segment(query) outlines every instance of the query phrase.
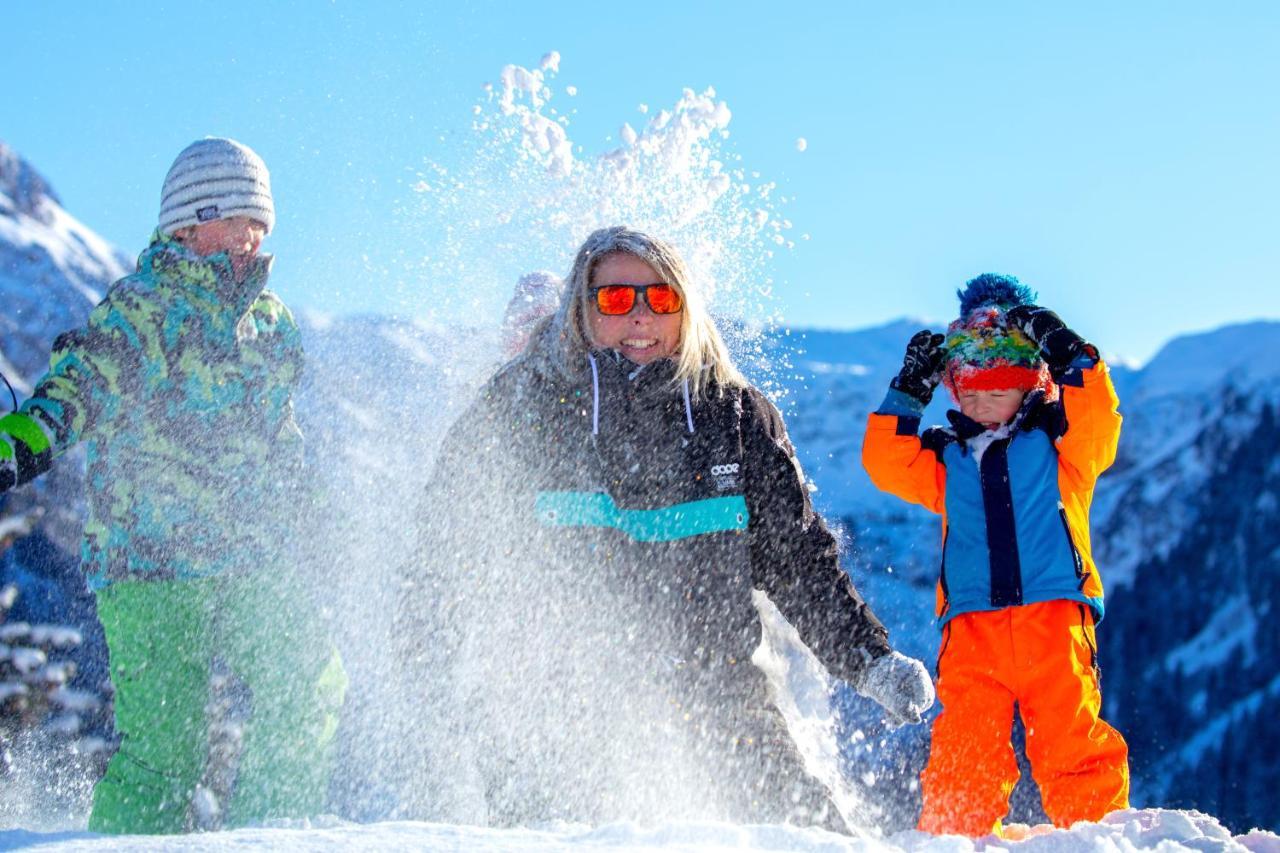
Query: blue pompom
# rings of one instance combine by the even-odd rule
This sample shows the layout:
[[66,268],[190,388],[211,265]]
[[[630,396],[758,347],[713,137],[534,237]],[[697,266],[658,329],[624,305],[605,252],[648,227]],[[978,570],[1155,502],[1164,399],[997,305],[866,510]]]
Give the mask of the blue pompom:
[[1004,310],[1019,304],[1035,304],[1037,294],[1029,287],[1020,283],[1016,277],[992,273],[984,273],[967,282],[965,288],[956,291],[960,301],[960,316],[965,317],[974,309],[988,305],[994,305]]

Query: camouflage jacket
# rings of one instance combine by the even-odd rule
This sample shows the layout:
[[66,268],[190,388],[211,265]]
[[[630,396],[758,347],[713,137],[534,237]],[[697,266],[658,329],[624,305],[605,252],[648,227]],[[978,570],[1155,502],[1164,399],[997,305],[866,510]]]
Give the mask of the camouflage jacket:
[[87,446],[87,512],[81,561],[93,588],[121,579],[190,578],[253,568],[280,545],[284,515],[294,510],[293,490],[302,462],[302,441],[292,413],[292,397],[304,363],[299,331],[288,309],[265,285],[272,259],[259,257],[243,282],[235,282],[227,255],[200,257],[158,233],[139,259],[137,272],[115,283],[83,328],[62,334],[54,343],[50,369],[18,412],[0,420],[0,442],[8,442],[21,483],[46,470],[58,455],[82,440]]

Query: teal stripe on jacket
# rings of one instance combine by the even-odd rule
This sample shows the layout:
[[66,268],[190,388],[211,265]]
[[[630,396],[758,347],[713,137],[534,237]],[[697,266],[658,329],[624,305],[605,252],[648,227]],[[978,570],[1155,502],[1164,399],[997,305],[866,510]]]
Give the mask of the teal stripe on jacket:
[[750,519],[744,496],[736,495],[692,501],[652,510],[620,509],[609,495],[602,493],[576,492],[541,492],[536,496],[535,511],[539,523],[546,526],[583,527],[605,527],[620,530],[636,541],[657,542],[673,541],[710,533],[746,530]]

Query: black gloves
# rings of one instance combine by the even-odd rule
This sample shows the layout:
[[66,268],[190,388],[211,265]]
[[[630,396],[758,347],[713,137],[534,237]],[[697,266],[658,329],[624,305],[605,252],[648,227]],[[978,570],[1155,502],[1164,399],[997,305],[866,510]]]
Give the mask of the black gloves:
[[940,372],[945,359],[944,336],[927,330],[923,330],[913,335],[908,344],[900,372],[890,383],[892,388],[910,396],[924,405],[928,404],[941,377]]
[[17,483],[17,472],[16,463],[12,454],[12,447],[0,437],[0,493],[3,493],[15,487]]
[[1009,309],[1004,315],[1008,325],[1018,329],[1039,346],[1042,354],[1050,369],[1056,371],[1065,370],[1082,352],[1096,359],[1097,353],[1095,348],[1067,326],[1056,313],[1043,307],[1032,305],[1018,305]]

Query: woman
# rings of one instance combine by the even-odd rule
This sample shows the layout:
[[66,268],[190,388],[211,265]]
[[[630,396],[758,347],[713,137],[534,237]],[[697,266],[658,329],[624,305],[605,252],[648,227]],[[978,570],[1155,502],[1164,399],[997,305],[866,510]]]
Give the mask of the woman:
[[413,671],[410,681],[428,700],[414,706],[430,749],[415,784],[424,811],[506,824],[562,819],[592,822],[686,818],[840,825],[821,786],[807,776],[750,658],[762,634],[751,590],[763,589],[829,669],[881,703],[894,720],[917,722],[933,697],[924,666],[891,650],[886,633],[838,565],[836,542],[812,507],[778,411],[739,374],[680,257],[663,241],[620,226],[597,231],[580,248],[556,314],[541,325],[522,354],[496,375],[448,434],[427,493],[421,550],[405,578],[398,636]]

